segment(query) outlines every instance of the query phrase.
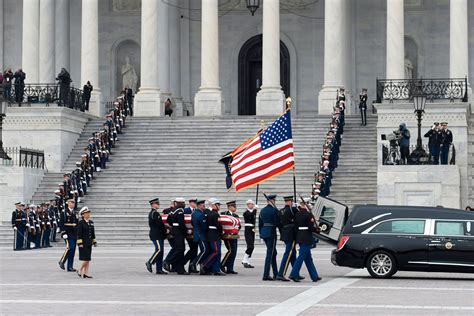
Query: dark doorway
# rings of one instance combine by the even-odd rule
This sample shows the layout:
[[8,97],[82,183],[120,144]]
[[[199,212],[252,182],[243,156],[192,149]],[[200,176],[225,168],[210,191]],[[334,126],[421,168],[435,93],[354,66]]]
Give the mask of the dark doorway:
[[[239,54],[238,69],[238,115],[256,115],[256,96],[262,84],[262,35],[258,35],[249,39],[242,47]],[[280,84],[286,97],[290,95],[290,59],[289,52],[285,44],[280,41]]]

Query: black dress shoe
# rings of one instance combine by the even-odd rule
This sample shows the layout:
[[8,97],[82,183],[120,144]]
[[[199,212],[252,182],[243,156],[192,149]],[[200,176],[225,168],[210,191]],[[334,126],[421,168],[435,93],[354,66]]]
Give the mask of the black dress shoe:
[[273,277],[267,276],[265,276],[261,279],[264,281],[274,281],[275,279]]
[[304,280],[305,278],[306,277],[300,276],[296,277],[300,280]]
[[301,282],[301,279],[300,278],[292,277],[290,275],[289,279],[295,282]]
[[231,270],[233,271],[227,271],[227,274],[238,274],[238,272]]
[[186,271],[182,271],[177,273],[179,275],[190,275],[190,273]]
[[146,262],[145,264],[146,266],[146,270],[147,268],[148,272],[152,273],[153,271],[152,272],[152,267],[150,262]]
[[168,273],[164,271],[156,271],[156,274],[165,275],[169,274]]
[[171,272],[171,269],[170,264],[166,263],[164,263],[163,267],[166,271]]
[[84,278],[92,278],[94,277],[90,276],[84,274]]
[[250,264],[248,263],[243,263],[245,269],[246,268],[253,268],[255,267]]
[[291,281],[289,279],[283,276],[277,276],[277,278],[275,279],[282,281],[287,282]]
[[225,273],[227,272],[225,267],[222,267],[221,270],[224,274]]
[[76,272],[77,270],[73,268],[71,269],[68,268],[67,271],[70,272]]
[[58,262],[59,266],[62,270],[65,270],[65,266],[63,262]]
[[317,277],[317,279],[311,281],[316,282],[317,282],[323,279],[321,277]]
[[218,276],[224,276],[227,274],[221,271],[218,272],[214,272],[213,275]]

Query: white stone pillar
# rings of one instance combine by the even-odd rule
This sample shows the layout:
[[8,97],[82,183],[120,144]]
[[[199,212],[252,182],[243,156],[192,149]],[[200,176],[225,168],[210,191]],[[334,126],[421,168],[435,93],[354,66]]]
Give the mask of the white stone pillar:
[[181,32],[180,25],[181,21],[179,7],[179,0],[170,0],[171,5],[169,9],[170,22],[169,27],[170,33],[170,44],[169,48],[170,64],[170,90],[174,107],[173,116],[183,116],[183,104],[181,92],[181,46],[180,48],[181,40],[180,36]]
[[222,92],[219,83],[219,71],[218,18],[218,0],[202,0],[201,35],[201,85],[195,96],[194,105],[194,110],[195,116],[220,116],[223,112],[223,107]]
[[90,81],[93,87],[89,108],[90,113],[97,116],[101,116],[105,114],[105,107],[102,101],[102,93],[99,84],[99,54],[98,11],[98,0],[82,0],[81,43],[81,84],[80,88],[89,81]]
[[55,0],[40,0],[40,20],[39,43],[39,83],[55,83],[56,74],[55,70]]
[[39,14],[40,4],[39,0],[23,0],[23,7],[22,50],[22,68],[26,75],[26,83],[39,83],[39,27],[40,19]]
[[158,12],[158,63],[159,81],[159,85],[161,92],[161,97],[163,103],[167,98],[171,98],[170,87],[170,35],[169,24],[170,6],[168,2],[162,1],[158,1],[159,5]]
[[280,15],[279,0],[263,1],[263,28],[262,77],[262,83],[261,90],[257,93],[256,102],[256,115],[280,115],[284,110],[285,97],[280,84]]
[[160,101],[160,96],[158,66],[158,50],[159,44],[157,35],[158,29],[158,14],[159,2],[155,0],[142,0],[141,17],[141,75],[139,92],[135,95],[134,106],[134,115],[138,117],[160,116],[164,115],[164,110]]
[[387,0],[387,31],[386,42],[387,40],[386,49],[386,79],[405,79],[405,59],[404,36],[404,0]]
[[56,3],[55,17],[56,21],[55,30],[56,43],[55,48],[55,63],[56,75],[60,72],[61,68],[66,68],[70,73],[70,25],[69,0],[57,0]]
[[342,87],[347,79],[344,77],[346,73],[346,67],[349,67],[347,59],[347,54],[344,49],[348,43],[341,43],[341,40],[345,42],[348,38],[347,33],[346,19],[340,16],[346,12],[346,0],[325,0],[325,7],[324,34],[324,82],[322,88],[319,93],[318,102],[318,113],[324,115],[331,114],[336,101],[337,90]]

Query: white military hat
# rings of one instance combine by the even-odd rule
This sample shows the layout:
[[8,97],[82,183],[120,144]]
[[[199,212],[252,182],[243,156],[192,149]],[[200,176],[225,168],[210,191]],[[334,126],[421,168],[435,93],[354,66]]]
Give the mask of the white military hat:
[[88,212],[90,212],[89,208],[87,206],[83,206],[85,207],[81,208],[80,213],[80,215],[82,215]]
[[213,204],[220,204],[220,201],[218,199],[214,198],[210,198],[208,201],[210,205]]
[[180,202],[185,203],[185,199],[180,197],[176,198],[175,197],[175,202]]

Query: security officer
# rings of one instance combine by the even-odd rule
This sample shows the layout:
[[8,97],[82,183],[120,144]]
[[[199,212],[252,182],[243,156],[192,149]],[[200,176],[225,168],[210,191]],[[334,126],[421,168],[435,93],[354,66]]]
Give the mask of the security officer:
[[77,270],[73,268],[76,245],[76,228],[78,220],[77,212],[75,208],[75,203],[74,199],[68,199],[66,203],[67,207],[63,211],[60,216],[60,223],[61,237],[65,240],[66,244],[66,248],[64,253],[59,262],[59,265],[61,269],[65,270],[65,264],[67,260],[67,272],[74,272]]
[[218,276],[222,276],[227,275],[221,271],[220,263],[221,253],[221,242],[223,231],[222,225],[219,221],[219,217],[220,201],[212,197],[209,201],[209,205],[211,209],[208,213],[206,220],[207,228],[207,235],[206,237],[210,247],[209,255],[204,263],[204,267],[214,275]]
[[247,208],[243,215],[245,223],[244,226],[244,232],[246,244],[247,247],[245,253],[244,257],[242,261],[244,268],[255,268],[251,265],[250,260],[254,249],[255,235],[255,229],[257,209],[255,203],[251,200],[247,200],[246,204]]
[[22,203],[18,201],[15,205],[16,210],[12,212],[11,224],[14,231],[14,237],[13,250],[25,250],[25,236],[27,220],[26,213],[22,209]]
[[[238,272],[234,271],[234,265],[237,252],[238,243],[238,239],[225,238],[224,243],[227,251],[224,257],[221,262],[221,267],[222,271],[228,274],[238,274]],[[232,216],[236,218],[240,218],[236,212],[237,211],[236,206],[236,201],[234,200],[226,203],[228,210],[220,214],[223,215]]]
[[150,239],[154,245],[155,249],[154,253],[151,257],[146,263],[146,267],[149,272],[152,273],[152,265],[156,263],[156,274],[168,274],[162,270],[163,260],[164,244],[164,240],[166,237],[166,229],[160,214],[158,210],[159,206],[159,198],[156,198],[149,201],[151,208],[151,210],[148,215],[148,222],[150,229],[149,235]]
[[363,87],[362,91],[359,96],[360,101],[359,106],[360,111],[361,115],[361,125],[366,126],[367,124],[366,120],[367,104],[367,100],[368,98],[367,93],[367,89]]
[[446,122],[442,122],[441,125],[442,125],[441,140],[441,163],[442,165],[446,165],[448,164],[448,160],[449,150],[451,145],[453,141],[453,137],[452,133],[448,128],[448,123]]
[[172,266],[177,273],[181,275],[189,275],[189,272],[185,271],[184,266],[185,239],[188,233],[188,230],[185,225],[184,214],[185,200],[182,198],[176,198],[176,208],[172,216],[172,222],[171,233],[174,238],[174,251],[173,255],[169,258],[168,264],[172,265]]
[[290,281],[285,276],[290,262],[293,267],[296,259],[295,241],[296,237],[295,231],[294,220],[295,216],[298,211],[294,204],[294,200],[293,196],[284,196],[285,207],[279,212],[281,226],[280,235],[280,240],[285,243],[285,250],[280,266],[279,272],[276,278],[281,281]]
[[[196,257],[198,252],[198,243],[194,241],[194,236],[192,235],[190,236],[186,236],[187,243],[189,248],[184,257],[184,265],[186,265],[189,261],[189,267],[188,271],[191,273],[198,273],[197,267],[193,265],[192,264]],[[191,198],[193,199],[189,199],[189,207],[184,208],[184,214],[187,215],[192,215],[193,213],[197,208],[197,198]]]
[[[199,252],[192,262],[190,264],[190,272],[197,271],[197,266],[202,264],[208,252],[209,247],[207,243],[206,236],[207,227],[206,223],[205,206],[205,200],[196,200],[197,208],[193,211],[191,220],[193,228],[194,238],[194,242],[199,246]],[[201,265],[201,274],[205,274],[204,270]]]
[[[278,270],[276,258],[277,253],[276,248],[277,237],[277,233],[276,229],[280,227],[280,221],[277,209],[275,203],[277,195],[269,195],[265,197],[267,198],[268,205],[263,208],[260,213],[259,218],[259,230],[260,236],[264,241],[266,245],[266,255],[264,267],[263,278],[261,278],[265,281],[274,281],[278,274]],[[272,267],[273,273],[273,277],[270,277],[270,266]]]
[[298,256],[290,274],[289,278],[295,282],[301,282],[299,275],[303,262],[305,263],[313,283],[321,280],[315,268],[311,253],[311,249],[315,243],[313,233],[318,233],[320,230],[316,225],[315,219],[310,211],[308,199],[307,201],[302,201],[300,210],[295,216],[295,226],[297,230],[296,241],[300,247]]
[[438,122],[434,122],[433,126],[431,128],[424,136],[429,138],[429,140],[428,144],[431,161],[431,163],[437,165],[439,164],[440,148],[442,137],[441,138],[442,133],[439,127],[440,127],[439,123]]

